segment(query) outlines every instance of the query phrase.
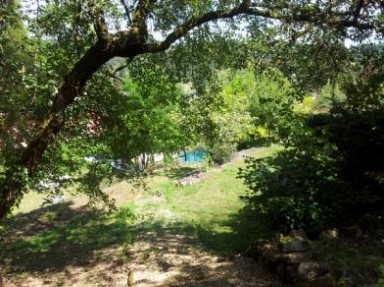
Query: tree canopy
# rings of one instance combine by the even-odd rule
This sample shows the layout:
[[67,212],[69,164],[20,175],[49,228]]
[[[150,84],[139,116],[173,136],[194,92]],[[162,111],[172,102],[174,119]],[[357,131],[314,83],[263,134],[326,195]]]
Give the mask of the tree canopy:
[[[310,42],[320,35],[333,35],[338,39],[350,38],[354,39],[368,37],[375,31],[378,36],[382,35],[384,26],[381,16],[384,8],[382,1],[349,0],[339,1],[253,1],[247,0],[161,1],[151,0],[117,1],[111,0],[23,1],[21,6],[16,0],[9,0],[0,2],[0,41],[1,107],[0,116],[2,139],[0,143],[2,149],[0,185],[0,219],[7,215],[25,190],[28,178],[38,173],[42,164],[50,160],[43,157],[51,150],[70,137],[58,132],[70,133],[90,121],[84,113],[91,108],[100,112],[109,104],[104,92],[119,97],[112,80],[116,72],[104,64],[117,57],[124,57],[130,62],[141,55],[163,53],[169,50],[176,51],[178,45],[188,45],[191,52],[201,50],[204,42],[208,42],[210,37],[245,27],[255,35],[268,26],[278,24],[282,30],[276,37],[295,44],[303,36],[303,43]],[[240,33],[223,34],[228,38],[244,37]],[[146,82],[137,89],[142,90],[154,83]],[[133,73],[138,73],[139,69],[133,69]],[[168,60],[168,66],[175,64]],[[189,64],[194,60],[191,56]]]

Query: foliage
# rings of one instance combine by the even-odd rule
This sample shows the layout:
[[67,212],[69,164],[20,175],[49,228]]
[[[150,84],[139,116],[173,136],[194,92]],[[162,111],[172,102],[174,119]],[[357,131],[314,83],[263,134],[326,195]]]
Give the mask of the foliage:
[[210,118],[214,127],[214,137],[210,139],[211,153],[212,160],[217,163],[223,163],[229,160],[236,149],[237,143],[246,138],[248,134],[252,133],[254,129],[251,116],[249,112],[249,103],[255,84],[253,72],[249,70],[231,72],[227,70],[217,72],[216,78],[212,81],[207,93],[212,93],[216,103],[211,107]]
[[271,137],[276,136],[285,142],[288,141],[291,133],[295,119],[292,112],[293,104],[299,95],[297,91],[290,82],[279,70],[272,68],[264,70],[261,74],[256,76],[253,93],[250,99],[250,113],[254,120],[254,125],[265,127],[268,131]]
[[[192,77],[195,90],[199,93],[206,87],[204,77],[217,66],[226,65],[226,60],[222,60],[228,51],[233,51],[231,46],[234,41],[244,36],[240,33],[233,33],[230,37],[228,31],[237,31],[243,27],[255,35],[267,30],[271,24],[267,19],[280,20],[281,31],[268,33],[272,38],[285,43],[292,30],[298,33],[305,29],[308,22],[312,22],[314,37],[308,38],[307,43],[313,42],[317,34],[336,35],[337,40],[352,36],[367,37],[373,29],[381,33],[382,23],[379,17],[382,7],[375,4],[363,3],[357,7],[349,1],[339,1],[335,6],[325,2],[294,1],[287,3],[283,1],[257,2],[234,0],[208,1],[117,1],[107,0],[97,1],[61,0],[38,3],[30,6],[24,1],[19,5],[17,0],[1,1],[0,35],[1,69],[0,131],[1,135],[1,171],[0,218],[4,217],[26,190],[25,181],[20,179],[20,170],[30,177],[30,181],[44,174],[43,170],[53,169],[42,165],[54,166],[49,157],[55,159],[54,150],[60,150],[61,142],[73,140],[78,146],[72,145],[75,154],[82,154],[81,147],[89,147],[98,140],[100,149],[104,159],[117,154],[119,143],[123,143],[124,134],[111,130],[107,132],[113,124],[103,126],[104,130],[88,135],[85,143],[81,143],[80,136],[86,134],[82,128],[91,122],[97,126],[106,118],[113,119],[114,111],[108,107],[121,100],[112,79],[115,75],[110,67],[105,67],[107,62],[117,57],[127,58],[132,64],[130,76],[134,78],[140,71],[133,60],[141,55],[155,54],[181,47],[188,47],[187,51],[197,51],[203,65],[196,65]],[[182,135],[174,129],[168,131],[177,137],[177,143],[171,143],[170,139],[152,137],[152,143],[145,134],[139,136],[138,129],[132,135],[132,155],[138,154],[139,141],[146,139],[143,150],[156,150],[170,144],[172,149],[181,144]],[[221,41],[223,50],[217,49],[218,64],[211,64],[203,49],[211,45],[203,45],[210,37],[220,39],[225,37],[232,41]],[[148,126],[155,127],[152,121],[157,120],[161,123],[154,133],[169,126],[164,113],[157,109],[153,120],[143,119],[142,123],[146,125],[144,132],[148,132]],[[191,55],[186,62],[187,71],[198,61]],[[169,62],[165,65],[171,69],[181,69],[179,60],[175,66]],[[146,93],[144,85],[136,83],[141,93]],[[80,112],[81,108],[93,114],[88,117]],[[228,120],[234,119],[217,117],[211,121]],[[199,115],[208,115],[206,107]],[[70,162],[62,160],[56,163],[62,165]],[[202,126],[208,131],[212,123]],[[142,74],[150,74],[150,70],[143,70]],[[151,82],[155,78],[148,76],[147,81]],[[339,9],[349,12],[340,14]],[[189,72],[172,73],[184,75]],[[327,27],[326,23],[332,23],[332,27]],[[122,139],[113,140],[116,135]],[[142,100],[137,98],[136,104]],[[165,84],[164,89],[169,91]]]
[[[345,173],[348,169],[344,162],[345,156],[336,144],[330,142],[325,127],[311,129],[307,127],[303,135],[296,134],[289,148],[270,158],[258,160],[250,159],[248,167],[240,171],[239,176],[245,180],[246,185],[250,188],[250,192],[245,199],[250,208],[260,215],[264,216],[275,226],[279,226],[284,232],[292,228],[304,227],[308,230],[318,230],[328,226],[340,226],[352,224],[359,215],[370,210],[373,203],[377,203],[380,199],[376,191],[368,187],[366,181],[363,186],[356,183],[357,178],[346,177]],[[357,173],[357,169],[352,169]]]
[[345,101],[346,97],[339,84],[337,83],[333,85],[329,80],[326,85],[322,87],[319,93],[316,97],[314,104],[315,109],[320,110],[327,111],[334,107],[336,107],[342,105],[342,102]]
[[[22,48],[25,41],[27,41],[26,32],[23,26],[22,20],[18,12],[19,8],[18,1],[9,1],[5,6],[1,5],[4,10],[3,18],[1,22],[5,24],[1,26],[0,34],[0,90],[1,94],[0,109],[0,134],[1,136],[0,145],[3,151],[1,153],[1,165],[9,160],[11,161],[12,154],[16,153],[15,149],[20,148],[20,144],[27,135],[27,128],[26,124],[33,116],[30,109],[32,101],[28,99],[30,92],[33,96],[33,91],[26,86],[28,81],[26,79],[27,73],[33,70],[33,58]],[[28,104],[23,103],[28,102]]]
[[338,81],[338,77],[343,73],[347,72],[351,67],[351,55],[344,43],[344,37],[336,32],[318,30],[312,27],[308,30],[312,32],[303,33],[300,39],[294,44],[292,43],[284,45],[284,43],[277,43],[275,61],[276,67],[280,69],[291,81],[296,86],[304,90],[315,91],[321,89],[329,82],[334,86]]
[[[270,138],[274,138],[279,135],[285,141],[289,141],[289,127],[288,122],[293,124],[294,120],[292,110],[293,104],[297,96],[297,92],[284,75],[279,71],[273,68],[267,69],[259,74],[250,68],[239,70],[219,70],[213,76],[206,90],[203,95],[205,99],[210,98],[211,102],[205,102],[209,109],[206,113],[206,120],[209,124],[210,128],[207,133],[203,133],[205,140],[210,148],[211,156],[214,162],[221,163],[229,160],[237,147],[253,138],[269,136]],[[196,102],[201,100],[198,98],[194,98]]]
[[380,276],[378,280],[374,286],[375,287],[380,287],[384,285],[384,266],[382,263],[379,267]]
[[384,68],[383,64],[384,54],[384,46],[379,44],[377,45],[363,45],[352,50],[354,57],[354,68],[345,82],[344,90],[346,91],[346,100],[344,106],[344,110],[360,113],[367,111],[376,111],[382,108],[384,104],[383,80],[384,76]]
[[382,45],[363,45],[353,50],[355,68],[352,74],[355,75],[353,84],[346,82],[344,86],[346,97],[342,105],[335,106],[331,111],[335,115],[335,119],[330,126],[330,140],[336,144],[342,156],[341,162],[343,169],[342,176],[348,181],[357,189],[362,190],[362,196],[371,197],[372,204],[358,206],[358,212],[376,212],[381,210],[381,205],[384,199],[383,188],[383,175],[384,171],[382,151],[384,147],[383,131],[384,121],[383,115],[384,105],[384,89],[382,84],[384,76],[384,68],[382,64],[383,53],[383,49]]
[[370,286],[381,287],[382,285],[375,286],[378,276],[380,279],[380,267],[382,264],[382,258],[383,254],[382,249],[382,242],[377,238],[370,237],[365,239],[357,238],[354,239],[350,238],[347,240],[344,238],[332,238],[319,240],[314,243],[316,249],[321,254],[319,259],[324,260],[330,264],[332,276],[342,284],[359,286],[368,284]]
[[180,107],[183,95],[181,90],[177,86],[175,81],[168,75],[160,65],[149,62],[147,58],[143,57],[137,59],[132,65],[130,74],[126,75],[122,82],[122,92],[119,96],[108,108],[108,112],[109,118],[103,119],[106,137],[110,145],[115,156],[129,162],[130,159],[136,158],[141,154],[146,154],[151,157],[156,153],[163,153],[170,154],[183,148],[190,143],[182,126],[182,116]]
[[347,186],[339,182],[337,176],[340,169],[335,158],[332,153],[334,146],[326,143],[324,139],[313,140],[313,131],[307,130],[301,135],[297,133],[294,137],[293,146],[269,158],[256,160],[249,158],[247,168],[240,170],[239,176],[244,179],[250,190],[249,194],[244,198],[249,206],[255,213],[268,219],[273,226],[279,226],[281,230],[287,231],[291,228],[305,227],[310,230],[334,221],[345,211],[340,209],[338,200],[343,200],[350,191]]
[[260,160],[250,160],[247,168],[240,171],[239,176],[244,179],[251,192],[245,199],[249,208],[262,215],[285,231],[291,228],[304,227],[309,230],[320,229],[326,226],[341,226],[354,223],[359,215],[369,212],[382,211],[381,205],[384,199],[382,191],[383,187],[382,175],[384,170],[382,154],[383,146],[383,130],[382,101],[383,91],[381,82],[382,76],[382,69],[378,66],[371,75],[366,73],[366,65],[353,83],[349,82],[343,92],[345,96],[344,105],[333,105],[330,114],[296,115],[295,128],[291,130],[291,140],[287,145],[286,149],[275,156]]
[[343,176],[351,182],[356,188],[369,191],[374,191],[378,200],[383,200],[383,195],[382,191],[384,187],[382,178],[384,169],[382,152],[383,148],[383,123],[384,125],[383,109],[381,108],[359,113],[345,111],[330,125],[331,140],[337,145],[342,156]]
[[[281,72],[290,82],[294,86],[304,91],[316,91],[320,89],[330,81],[334,84],[338,81],[340,74],[348,71],[352,66],[351,61],[353,57],[344,43],[345,39],[343,32],[334,30],[332,28],[322,29],[310,24],[304,24],[301,28],[288,25],[285,23],[274,23],[274,25],[263,26],[259,23],[255,25],[248,27],[249,38],[239,40],[233,43],[233,57],[238,61],[232,65],[239,65],[242,67],[251,67],[260,73],[273,67]],[[284,35],[283,40],[275,40],[281,36],[282,30]]]
[[223,164],[227,162],[231,159],[233,155],[236,151],[236,144],[223,141],[222,142],[218,142],[213,145],[210,150],[211,160],[216,164]]

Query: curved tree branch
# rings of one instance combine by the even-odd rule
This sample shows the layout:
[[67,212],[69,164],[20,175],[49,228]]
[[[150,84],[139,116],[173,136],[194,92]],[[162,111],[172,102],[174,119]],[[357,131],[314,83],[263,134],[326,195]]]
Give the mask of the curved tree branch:
[[[241,5],[230,10],[224,10],[212,11],[198,17],[193,17],[177,28],[167,36],[163,42],[149,46],[148,51],[150,53],[155,53],[163,51],[169,48],[172,44],[186,35],[189,31],[206,23],[214,21],[219,19],[232,18],[239,15],[243,14],[247,14],[246,12],[250,10],[249,5],[244,5],[245,1]],[[269,11],[257,10],[255,8],[255,15],[269,18],[273,17]]]
[[97,6],[99,5],[93,1],[88,1],[89,11],[89,13],[92,19],[93,19],[93,23],[96,34],[99,40],[104,39],[106,38],[108,34],[108,30],[106,22],[101,7]]
[[[129,30],[112,34],[108,34],[106,23],[102,16],[102,11],[95,11],[94,22],[98,40],[74,66],[71,72],[66,76],[57,93],[50,111],[33,136],[26,148],[22,153],[16,169],[7,171],[6,178],[0,181],[0,220],[8,214],[15,203],[21,196],[25,182],[19,177],[20,167],[25,169],[32,175],[40,163],[42,157],[49,144],[61,129],[65,123],[64,113],[68,106],[72,104],[76,97],[80,96],[89,78],[103,65],[111,59],[117,56],[132,58],[140,54],[163,52],[193,29],[211,21],[243,15],[249,15],[290,22],[309,22],[317,25],[324,24],[341,27],[354,27],[360,29],[376,29],[376,31],[383,32],[383,23],[365,21],[361,22],[357,21],[361,13],[358,5],[353,9],[346,8],[341,11],[329,11],[324,7],[316,7],[310,11],[299,7],[294,8],[284,1],[280,10],[266,2],[253,3],[249,0],[245,0],[238,6],[231,9],[207,12],[201,16],[191,18],[168,34],[164,41],[154,44],[148,44],[147,25],[146,21],[156,0],[139,0],[136,8],[133,12],[132,25]],[[0,4],[6,1],[0,0]]]
[[131,16],[131,11],[127,4],[125,0],[120,0],[120,2],[124,9],[126,16],[128,20],[128,25],[131,25],[132,21]]
[[[257,4],[244,0],[241,5],[230,10],[220,10],[208,12],[200,17],[193,17],[185,22],[170,33],[168,35],[165,40],[159,43],[148,46],[148,53],[155,53],[163,51],[169,48],[173,43],[182,38],[191,30],[202,25],[219,19],[232,18],[239,15],[247,15],[272,19],[288,22],[301,22],[312,23],[316,25],[326,24],[334,27],[351,28],[356,28],[362,30],[375,30],[379,32],[384,32],[384,25],[377,26],[377,23],[360,23],[357,21],[360,15],[360,7],[359,2],[355,10],[335,11],[323,11],[318,7],[312,12],[307,12],[291,6],[286,2],[280,3],[280,5]],[[294,11],[294,13],[287,14],[287,11]]]

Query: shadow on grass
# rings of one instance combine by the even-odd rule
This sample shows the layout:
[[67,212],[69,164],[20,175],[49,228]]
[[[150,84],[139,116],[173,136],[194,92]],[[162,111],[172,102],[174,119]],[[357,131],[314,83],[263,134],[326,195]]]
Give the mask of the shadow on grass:
[[[10,261],[14,273],[23,272],[57,272],[64,271],[67,266],[87,266],[91,267],[98,264],[98,260],[106,260],[105,258],[97,259],[97,252],[111,248],[126,249],[118,252],[129,252],[133,242],[148,242],[149,251],[142,250],[135,255],[131,254],[127,257],[131,260],[136,256],[146,257],[147,252],[153,252],[156,256],[170,253],[178,255],[188,254],[190,249],[203,250],[216,255],[229,256],[240,253],[246,249],[250,241],[267,236],[267,232],[260,227],[260,223],[245,213],[240,213],[226,220],[202,224],[196,224],[188,222],[168,222],[152,217],[139,219],[134,217],[132,211],[128,208],[121,209],[111,216],[104,216],[84,208],[76,209],[71,207],[71,203],[64,203],[42,208],[29,213],[16,215],[7,222],[9,227],[4,249],[4,259]],[[198,271],[192,265],[181,272],[180,276],[189,276],[187,272],[193,272],[194,277],[197,271],[204,273],[204,265],[200,266]],[[163,255],[158,260],[157,265],[162,267],[165,272],[172,267]],[[118,254],[114,253],[111,261],[119,262]]]
[[188,175],[197,169],[196,167],[187,167],[183,166],[181,167],[175,167],[165,171],[164,175],[169,178],[172,179],[180,179]]
[[[246,287],[257,286],[280,286],[275,278],[258,266],[250,259],[236,256],[230,257],[217,257],[212,255],[235,255],[233,248],[237,243],[238,237],[232,237],[228,234],[214,233],[204,227],[187,223],[173,222],[164,222],[157,220],[144,221],[140,226],[137,241],[146,243],[141,248],[128,252],[129,262],[139,262],[136,270],[148,269],[157,265],[157,270],[166,280],[158,283],[153,276],[142,278],[134,283],[141,285],[157,287],[161,286],[188,287],[229,287],[242,286]],[[216,241],[227,240],[223,244]],[[221,248],[227,248],[226,250],[219,250]],[[201,251],[209,251],[207,253]]]
[[266,226],[265,223],[260,220],[254,215],[253,215],[246,210],[243,210],[238,213],[233,215],[228,219],[223,221],[212,222],[202,225],[197,225],[195,231],[199,240],[203,245],[206,250],[215,254],[223,256],[232,256],[236,254],[242,254],[248,247],[251,242],[258,239],[269,239],[273,237],[276,231]]
[[3,251],[4,257],[12,262],[12,267],[20,272],[29,272],[49,270],[56,271],[63,270],[66,266],[71,265],[79,266],[92,264],[92,260],[94,256],[94,251],[120,244],[133,242],[134,233],[132,231],[132,225],[126,220],[134,216],[129,210],[124,209],[119,212],[112,218],[84,209],[75,209],[70,207],[71,203],[68,202],[38,209],[29,213],[17,215],[11,218],[7,224],[9,226],[5,242],[5,246]]

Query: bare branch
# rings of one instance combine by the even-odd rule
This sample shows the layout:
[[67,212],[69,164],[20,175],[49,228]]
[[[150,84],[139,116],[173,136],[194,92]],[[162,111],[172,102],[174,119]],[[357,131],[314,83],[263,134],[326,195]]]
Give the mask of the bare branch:
[[95,31],[97,36],[99,40],[106,39],[106,38],[108,34],[108,30],[106,22],[101,7],[99,7],[98,3],[95,3],[95,1],[89,1],[88,3],[89,13],[93,21]]
[[[164,41],[156,45],[152,45],[148,47],[148,52],[153,53],[163,51],[169,48],[171,44],[185,36],[189,31],[204,24],[218,19],[231,18],[238,15],[243,14],[250,9],[248,5],[243,5],[243,2],[241,5],[233,9],[229,10],[224,10],[212,11],[205,14],[197,18],[193,17],[177,28],[172,32],[168,35]],[[260,16],[271,17],[270,12],[264,12],[260,11]]]
[[126,64],[119,67],[114,70],[111,74],[115,77],[116,77],[116,74],[129,66],[134,59],[132,56],[130,59],[129,57],[126,61]]
[[134,10],[133,14],[132,25],[138,28],[146,28],[146,21],[151,11],[153,4],[157,1],[155,0],[139,0],[135,10]]
[[[231,18],[240,15],[248,15],[278,20],[288,22],[300,22],[311,23],[315,25],[321,25],[326,24],[335,27],[349,28],[350,27],[362,30],[367,30],[374,29],[380,32],[384,32],[384,26],[378,26],[373,23],[360,23],[351,18],[351,11],[321,11],[317,6],[317,12],[306,12],[305,10],[297,9],[292,9],[287,3],[283,3],[284,8],[271,6],[264,4],[259,5],[246,0],[245,0],[238,6],[229,10],[220,10],[208,12],[200,17],[193,17],[185,22],[170,33],[162,42],[148,46],[148,52],[151,53],[161,52],[169,48],[172,44],[186,35],[189,31],[206,23],[220,19]],[[286,11],[292,11],[289,13]]]
[[131,13],[130,8],[128,7],[126,2],[124,1],[126,0],[120,0],[120,2],[122,5],[125,11],[126,16],[127,16],[129,26],[132,22],[132,20],[130,15]]
[[360,15],[361,10],[363,7],[365,0],[358,0],[356,3],[355,8],[353,14],[353,19],[357,24],[358,20],[358,19]]

